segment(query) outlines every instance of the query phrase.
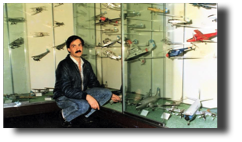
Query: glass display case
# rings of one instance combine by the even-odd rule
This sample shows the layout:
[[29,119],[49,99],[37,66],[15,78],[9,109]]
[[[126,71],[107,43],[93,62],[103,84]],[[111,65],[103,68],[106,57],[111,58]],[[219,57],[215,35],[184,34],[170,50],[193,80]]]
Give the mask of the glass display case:
[[122,11],[123,20],[122,27],[123,45],[122,49],[123,87],[124,96],[123,109],[124,113],[131,114],[161,123],[170,128],[217,128],[217,119],[216,115],[217,109],[217,57],[217,46],[216,41],[217,31],[216,15],[217,13],[216,4],[181,3],[147,4],[138,3],[130,4],[123,4]]
[[90,62],[99,81],[102,85],[122,97],[122,103],[109,102],[103,106],[126,115],[152,122],[171,128],[217,128],[217,30],[217,5],[213,3],[124,3],[55,3],[35,3],[31,4],[11,3],[4,3],[4,59],[3,80],[4,108],[28,105],[37,103],[54,102],[52,98],[55,81],[55,70],[59,62],[65,58],[68,53],[65,46],[65,40],[71,35],[75,34],[83,38],[85,42],[83,57]]
[[21,3],[5,3],[4,6],[4,76],[4,86],[3,90],[4,98],[4,108],[9,107],[20,106],[55,101],[52,99],[55,80],[55,69],[59,62],[66,57],[67,53],[64,47],[66,38],[73,34],[73,8],[72,4],[33,3],[29,4]]
[[[120,89],[122,84],[122,61],[121,63],[122,56],[121,52],[122,46],[121,25],[122,21],[121,16],[121,4],[119,3],[112,4],[100,3],[96,3],[95,6],[95,23],[96,33],[96,48],[95,46],[96,52],[97,74],[96,74],[99,81],[103,86],[111,90],[112,91],[116,91],[116,95],[121,95]],[[111,101],[107,103],[104,107],[112,109],[116,111],[122,112],[122,103],[114,103]]]

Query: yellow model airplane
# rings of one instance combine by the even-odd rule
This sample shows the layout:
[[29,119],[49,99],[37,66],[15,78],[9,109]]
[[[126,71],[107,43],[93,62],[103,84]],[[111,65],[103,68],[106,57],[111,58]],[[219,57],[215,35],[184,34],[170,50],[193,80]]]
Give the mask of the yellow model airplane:
[[148,11],[149,10],[152,12],[161,13],[165,13],[165,14],[169,13],[169,11],[166,7],[165,10],[163,10],[156,8],[148,7]]

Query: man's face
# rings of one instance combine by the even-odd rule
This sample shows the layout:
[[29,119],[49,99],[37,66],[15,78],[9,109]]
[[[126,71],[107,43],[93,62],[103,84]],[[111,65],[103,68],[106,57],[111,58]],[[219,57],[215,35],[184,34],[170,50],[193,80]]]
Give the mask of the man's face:
[[75,39],[77,40],[72,41],[69,48],[67,48],[70,53],[73,57],[80,58],[82,54],[83,50],[83,47],[80,39]]

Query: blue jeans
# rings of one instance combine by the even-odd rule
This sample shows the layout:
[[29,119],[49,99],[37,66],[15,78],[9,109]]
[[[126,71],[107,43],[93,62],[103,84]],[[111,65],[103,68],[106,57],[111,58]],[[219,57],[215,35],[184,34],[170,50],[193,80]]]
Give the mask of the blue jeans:
[[[68,98],[64,96],[62,96],[56,99],[57,106],[62,109],[62,114],[65,120],[69,122],[81,115],[86,113],[88,113],[84,116],[88,118],[90,115],[96,111],[95,109],[91,109],[91,108],[88,102],[84,99],[78,99]],[[96,99],[100,106],[102,106],[107,102],[109,101],[112,95],[112,92],[109,90],[105,88],[99,88],[95,87],[87,90],[85,92],[90,95]]]

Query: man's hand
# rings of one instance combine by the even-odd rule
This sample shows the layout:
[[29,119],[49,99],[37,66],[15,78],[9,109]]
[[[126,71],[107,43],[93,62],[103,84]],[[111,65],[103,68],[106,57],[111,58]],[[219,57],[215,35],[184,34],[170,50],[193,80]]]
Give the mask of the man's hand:
[[114,94],[112,94],[111,100],[114,102],[120,102],[121,100],[122,99],[118,96]]
[[96,109],[100,110],[99,104],[98,103],[95,98],[94,99],[91,95],[87,94],[86,99],[89,104],[90,105],[92,109]]

